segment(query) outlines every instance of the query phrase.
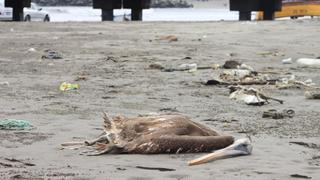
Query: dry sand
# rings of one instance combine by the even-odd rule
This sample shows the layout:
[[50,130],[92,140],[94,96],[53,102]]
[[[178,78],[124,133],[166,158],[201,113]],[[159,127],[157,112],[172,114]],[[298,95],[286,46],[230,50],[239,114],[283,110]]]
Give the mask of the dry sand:
[[[265,92],[272,96],[286,100],[283,105],[274,102],[260,107],[248,106],[240,102],[231,101],[228,97],[228,89],[224,87],[203,86],[201,83],[220,73],[216,70],[200,70],[195,73],[179,72],[165,72],[149,69],[149,65],[155,62],[173,66],[183,63],[197,63],[201,65],[221,64],[230,59],[238,60],[261,70],[269,66],[273,71],[290,72],[296,75],[298,79],[305,80],[311,78],[316,84],[320,84],[320,69],[300,68],[295,64],[287,65],[280,64],[283,58],[316,57],[320,56],[319,20],[291,21],[259,22],[202,22],[164,23],[160,22],[110,23],[0,23],[0,82],[9,82],[9,86],[4,84],[0,84],[0,119],[11,118],[28,120],[36,127],[32,130],[18,131],[8,131],[0,130],[0,179],[16,178],[45,179],[124,179],[132,180],[169,179],[291,179],[291,174],[299,174],[320,180],[320,155],[319,150],[320,140],[319,101],[305,99],[301,89],[278,90],[271,86],[263,86]],[[170,108],[191,117],[195,120],[221,132],[233,135],[237,138],[251,136],[254,148],[252,155],[216,161],[199,166],[189,167],[185,163],[201,154],[159,155],[107,155],[96,157],[90,157],[79,155],[80,150],[62,150],[58,144],[68,141],[74,141],[94,138],[102,132],[102,112],[105,111],[113,115],[121,114],[131,116],[152,112],[158,112],[164,108]],[[276,120],[261,118],[263,111],[272,108],[280,109],[289,108],[296,110],[296,116],[292,118]],[[58,87],[62,81],[73,82],[81,74],[86,76],[88,80],[75,82],[80,84],[80,89],[75,91],[59,92]],[[56,50],[63,55],[63,59],[52,60],[40,59],[46,49]],[[163,35],[177,35],[178,42],[170,42],[154,40]],[[175,169],[167,172],[139,169],[135,166],[159,167]],[[316,144],[314,148],[288,143],[292,141],[299,141]],[[35,164],[31,166],[16,162],[10,162],[5,158],[13,158]],[[28,51],[29,48],[34,48],[36,52]]]

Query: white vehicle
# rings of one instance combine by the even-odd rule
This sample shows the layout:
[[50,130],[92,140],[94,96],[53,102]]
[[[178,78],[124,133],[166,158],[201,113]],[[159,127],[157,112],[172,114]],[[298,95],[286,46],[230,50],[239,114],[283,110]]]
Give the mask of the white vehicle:
[[[41,10],[43,9],[36,4],[35,3],[31,3],[31,7],[29,8],[24,8],[24,20],[27,21],[43,21],[47,22],[50,21],[50,17],[48,12]],[[4,0],[0,0],[0,21],[8,21],[12,20],[12,8],[8,8],[4,7]]]

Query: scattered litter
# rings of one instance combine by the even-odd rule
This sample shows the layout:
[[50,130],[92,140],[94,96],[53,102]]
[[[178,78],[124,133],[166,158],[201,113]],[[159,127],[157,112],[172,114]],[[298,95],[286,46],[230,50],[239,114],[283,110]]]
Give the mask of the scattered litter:
[[315,89],[319,89],[319,87],[316,87],[314,83],[313,84],[312,79],[308,79],[305,81],[300,81],[296,80],[294,75],[292,75],[289,77],[281,78],[276,81],[276,87],[279,89],[283,89],[296,88],[300,89],[302,88]]
[[184,71],[193,72],[197,71],[198,66],[197,65],[196,63],[191,63],[193,64],[182,64],[180,65],[176,68],[167,68],[163,69],[164,72],[168,72],[179,71]]
[[79,89],[79,84],[73,84],[64,82],[62,83],[61,84],[59,88],[60,91],[66,91]]
[[175,36],[173,35],[169,35],[167,36],[163,36],[158,39],[159,40],[165,40],[169,42],[179,41],[177,40],[179,39]]
[[183,58],[184,60],[191,59],[192,59],[192,58],[188,56]]
[[239,55],[236,53],[228,53],[227,55],[231,57],[234,57]]
[[106,56],[108,57],[104,57],[100,59],[106,61],[111,61],[115,63],[119,62],[119,61],[118,57],[110,56]]
[[30,48],[29,47],[28,52],[36,52],[36,49],[34,48]]
[[178,69],[182,71],[187,71],[192,72],[197,71],[197,67],[198,67],[196,63],[191,63],[193,64],[182,64],[178,66]]
[[102,99],[115,99],[117,97],[107,96],[103,96]]
[[124,168],[117,167],[116,169],[120,171],[124,171],[128,169]]
[[77,150],[82,148],[86,146],[87,145],[83,142],[66,142],[62,144],[61,145],[60,151],[61,150],[66,149],[73,150]]
[[55,51],[51,50],[46,50],[43,52],[47,53],[40,58],[44,59],[62,59],[63,58],[61,54]]
[[292,176],[290,177],[297,178],[310,179],[311,179],[313,178],[305,175],[295,174],[293,174],[289,176]]
[[10,84],[10,83],[6,81],[4,82],[0,82],[0,85],[3,86],[9,86]]
[[5,160],[12,162],[17,162],[22,164],[26,166],[36,166],[36,165],[32,163],[24,162],[21,160],[19,160],[14,158],[8,159],[10,158],[5,158]]
[[[199,66],[195,63],[190,63],[192,64],[182,64],[180,65],[176,68],[168,67],[170,68],[163,68],[162,71],[166,72],[181,71],[196,72],[194,71],[201,70],[213,69],[215,70],[220,68],[220,65],[218,64],[214,64],[210,66]],[[154,68],[154,65],[153,66]]]
[[255,70],[250,66],[239,62],[234,60],[228,60],[230,61],[226,61],[222,67],[225,69],[239,69],[253,71]]
[[255,70],[250,66],[245,64],[241,64],[238,68],[238,69],[249,70],[253,72]]
[[161,112],[179,112],[176,107],[172,108],[162,108],[158,110]]
[[[214,64],[210,67],[215,70],[220,68],[220,65],[218,64]],[[201,67],[198,67],[199,70]]]
[[226,61],[222,67],[225,69],[236,69],[242,64],[240,62],[233,60],[228,60],[230,61]]
[[267,51],[265,52],[260,52],[256,54],[259,55],[260,55],[264,57],[269,56],[284,56],[284,54],[280,52],[276,51]]
[[76,81],[84,81],[88,79],[87,77],[83,75],[80,75],[76,77],[75,80]]
[[229,98],[232,99],[239,101],[243,101],[248,105],[254,105],[259,106],[264,105],[267,101],[259,96],[257,94],[255,89],[240,89],[235,91],[230,94]]
[[233,70],[229,70],[223,71],[221,75],[220,76],[221,79],[228,80],[239,80],[249,76],[252,76],[252,72],[250,70],[240,69],[231,69]]
[[6,167],[10,168],[14,166],[13,165],[6,163],[4,163],[0,162],[0,166]]
[[306,93],[304,94],[307,99],[320,99],[320,89],[316,89],[312,90],[308,90],[304,92]]
[[160,69],[160,70],[164,69],[164,67],[160,62],[156,62],[149,65],[150,70],[151,69]]
[[309,148],[316,149],[320,149],[320,145],[318,145],[314,143],[309,143],[298,141],[293,141],[289,142],[291,144],[295,144],[303,146]]
[[285,101],[270,97],[269,97],[263,94],[257,90],[253,88],[247,88],[240,86],[230,86],[230,93],[229,98],[232,99],[239,101],[242,101],[249,105],[261,106],[269,102],[267,101],[269,100],[273,100],[279,102],[281,105]]
[[264,112],[263,113],[262,118],[267,118],[278,119],[282,119],[287,117],[291,118],[295,115],[295,111],[290,109],[286,109],[281,112],[280,112],[275,109],[271,109],[269,110],[268,110]]
[[245,78],[249,78],[247,77],[253,78],[256,80],[258,80],[258,74],[252,67],[245,64],[240,63],[237,61],[226,61],[224,65],[222,66],[226,69],[230,69],[224,71],[220,74],[220,78],[226,82],[230,82],[231,83],[236,82],[234,81],[240,82]]
[[0,120],[0,129],[5,130],[21,130],[25,129],[29,127],[31,127],[31,125],[28,121],[24,120],[8,119],[4,119],[6,120]]
[[297,60],[297,64],[300,66],[305,67],[309,67],[320,68],[320,59],[305,58],[301,58]]
[[136,167],[136,168],[148,170],[152,170],[165,171],[177,171],[174,169],[166,168],[152,167],[137,166]]
[[268,84],[272,85],[276,83],[272,80],[261,80],[247,77],[239,81],[226,81],[214,79],[209,80],[203,85],[264,85]]
[[212,80],[208,80],[205,84],[206,85],[222,85],[223,83],[223,82],[213,79]]
[[292,58],[286,58],[288,59],[283,59],[282,62],[282,64],[292,64],[293,63]]

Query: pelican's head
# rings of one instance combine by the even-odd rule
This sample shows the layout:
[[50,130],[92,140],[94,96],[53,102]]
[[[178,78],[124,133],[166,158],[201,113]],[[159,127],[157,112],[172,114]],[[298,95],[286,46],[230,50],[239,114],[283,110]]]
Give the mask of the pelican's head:
[[251,154],[253,148],[251,142],[248,138],[242,138],[244,139],[239,139],[237,140],[231,145],[223,149],[219,150],[224,152],[230,156],[247,155]]
[[218,159],[226,158],[231,157],[243,155],[250,155],[252,151],[252,147],[253,148],[250,140],[246,138],[242,139],[239,139],[229,146],[223,149],[221,149],[207,155],[203,156],[199,158],[188,162],[189,165],[197,165],[205,163]]

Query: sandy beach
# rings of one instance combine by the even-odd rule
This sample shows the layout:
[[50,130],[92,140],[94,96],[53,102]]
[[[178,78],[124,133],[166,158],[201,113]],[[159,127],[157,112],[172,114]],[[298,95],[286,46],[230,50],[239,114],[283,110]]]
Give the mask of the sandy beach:
[[[263,106],[251,106],[229,99],[229,89],[224,86],[206,86],[202,83],[218,76],[222,70],[206,69],[191,73],[182,71],[169,72],[148,68],[151,64],[158,62],[164,66],[175,67],[183,63],[196,63],[200,66],[222,65],[226,60],[236,60],[251,66],[258,71],[269,71],[286,75],[294,75],[299,80],[312,79],[315,84],[320,85],[320,69],[299,67],[296,63],[290,64],[281,64],[282,59],[291,58],[295,60],[302,57],[315,58],[320,56],[319,19],[315,20],[305,20],[262,22],[125,22],[118,23],[103,22],[33,23],[0,23],[0,119],[20,119],[29,121],[34,127],[26,130],[0,130],[0,179],[114,179],[137,180],[174,179],[202,179],[206,180],[219,179],[273,179],[277,180],[301,178],[320,179],[320,104],[319,100],[309,100],[305,98],[303,89],[288,89],[280,90],[271,85],[255,86],[270,96],[285,100],[284,105],[273,101]],[[253,155],[220,160],[203,165],[188,167],[187,162],[203,154],[126,155],[106,155],[94,157],[79,155],[82,149],[76,150],[62,149],[60,143],[71,141],[81,141],[94,138],[102,132],[102,115],[104,111],[112,115],[136,116],[152,112],[176,112],[189,116],[195,121],[206,125],[222,133],[232,135],[236,138],[251,136],[253,147]],[[292,109],[296,112],[294,118],[274,119],[262,118],[262,113],[269,109]],[[58,87],[62,82],[77,83],[81,87],[76,90],[61,92]],[[47,49],[61,53],[62,59],[43,59]],[[157,40],[162,36],[175,35],[179,41],[172,42]],[[137,166],[167,168],[171,171],[148,170],[137,168]],[[289,142],[304,142],[304,146]],[[13,158],[21,162],[9,161]]]

